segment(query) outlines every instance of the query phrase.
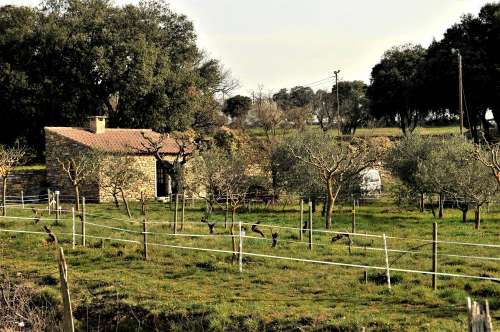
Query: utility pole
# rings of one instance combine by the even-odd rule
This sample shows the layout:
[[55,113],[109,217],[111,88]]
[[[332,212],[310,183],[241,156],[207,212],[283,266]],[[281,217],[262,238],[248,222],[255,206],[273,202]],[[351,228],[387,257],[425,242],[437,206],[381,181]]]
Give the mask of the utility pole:
[[463,118],[463,88],[462,67],[462,57],[460,51],[458,51],[458,60],[459,80],[459,103],[460,123],[460,135],[463,135],[463,125],[464,127]]
[[336,95],[337,113],[338,132],[339,137],[341,135],[341,131],[340,116],[340,109],[339,98],[338,79],[338,74],[340,71],[341,70],[338,70],[334,71],[336,86]]

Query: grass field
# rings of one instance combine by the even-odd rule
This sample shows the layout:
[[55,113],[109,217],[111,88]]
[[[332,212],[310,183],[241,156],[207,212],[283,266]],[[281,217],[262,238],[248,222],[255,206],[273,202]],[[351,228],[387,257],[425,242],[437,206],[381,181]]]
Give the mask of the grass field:
[[[362,136],[385,137],[400,137],[404,135],[399,127],[383,127],[379,128],[360,128],[356,130],[355,136],[364,137]],[[459,134],[460,129],[459,126],[443,126],[441,127],[417,127],[414,132],[424,135],[436,135],[455,134]],[[259,137],[264,137],[266,132],[261,128],[251,128],[247,130],[250,136]],[[276,132],[277,136],[287,136],[297,131],[293,129],[288,130],[282,129],[278,129]],[[309,125],[308,128],[314,131],[321,131],[321,128],[317,125]],[[328,131],[333,135],[337,135],[337,129]]]
[[[20,219],[0,219],[0,229],[16,229],[42,231],[41,224],[50,225],[65,249],[74,309],[79,331],[211,330],[246,331],[317,330],[358,331],[364,326],[369,331],[464,331],[466,324],[466,297],[471,296],[476,300],[489,299],[495,327],[500,329],[500,284],[496,282],[439,276],[437,292],[431,290],[431,276],[400,272],[391,272],[392,290],[387,289],[383,270],[368,270],[369,283],[365,285],[362,268],[352,268],[250,256],[244,256],[243,274],[238,272],[238,265],[231,265],[231,254],[188,250],[150,245],[150,261],[142,261],[142,245],[87,237],[88,248],[71,248],[71,225],[70,215],[65,214],[60,226],[51,221],[42,221],[38,224]],[[444,220],[433,219],[431,213],[396,207],[390,202],[379,202],[361,206],[357,212],[357,232],[407,238],[432,239],[432,221],[438,221],[439,240],[498,244],[500,237],[500,213],[485,213],[481,230],[474,230],[472,223],[463,224],[458,210],[446,210]],[[306,234],[300,242],[297,231],[273,228],[279,232],[277,248],[271,248],[270,229],[262,226],[267,240],[244,239],[244,252],[384,267],[384,252],[370,248],[383,248],[382,239],[356,236],[351,255],[345,238],[332,244],[331,234],[314,233],[314,250],[308,250]],[[45,236],[0,232],[0,270],[15,280],[21,277],[52,302],[60,303],[55,245],[44,244]],[[389,238],[388,247],[392,250],[410,250],[420,253],[404,254],[389,252],[390,267],[427,271],[431,269],[431,246],[422,242]],[[227,237],[173,237],[171,227],[165,224],[148,224],[151,243],[231,250],[231,239]],[[439,272],[500,278],[500,261],[439,256]],[[268,210],[256,205],[251,212],[243,210],[237,216],[243,222],[297,227],[299,218],[298,206]],[[142,224],[127,221],[123,212],[110,205],[88,205],[88,222],[140,232]],[[499,249],[439,243],[440,254],[499,257]],[[187,204],[184,234],[208,234],[208,226],[188,223],[201,220],[203,206]],[[143,235],[87,224],[87,235],[141,241]],[[148,205],[148,221],[172,221],[173,213],[166,204],[152,203]],[[334,224],[335,231],[350,230],[351,220],[350,208],[336,209]],[[8,210],[10,216],[32,216],[31,210]],[[319,212],[314,215],[314,229],[325,229]],[[211,219],[223,223],[224,213],[219,210]],[[221,223],[216,228],[217,234],[230,234]],[[139,217],[138,206],[134,205],[134,214]],[[247,229],[247,235],[260,236]]]

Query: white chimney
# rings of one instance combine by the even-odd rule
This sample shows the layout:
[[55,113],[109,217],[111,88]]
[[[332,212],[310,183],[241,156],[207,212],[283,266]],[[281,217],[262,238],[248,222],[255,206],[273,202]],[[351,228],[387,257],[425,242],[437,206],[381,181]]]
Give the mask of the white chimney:
[[93,116],[89,117],[89,130],[92,132],[97,134],[104,133],[106,128],[106,116]]

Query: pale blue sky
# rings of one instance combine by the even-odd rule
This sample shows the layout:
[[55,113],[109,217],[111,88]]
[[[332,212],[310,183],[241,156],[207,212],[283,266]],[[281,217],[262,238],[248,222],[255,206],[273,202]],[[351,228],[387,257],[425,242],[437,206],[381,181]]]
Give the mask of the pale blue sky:
[[[171,9],[186,14],[193,22],[199,37],[199,45],[212,57],[219,59],[241,83],[240,93],[247,94],[262,83],[267,91],[315,82],[332,75],[333,70],[341,69],[339,78],[347,80],[361,79],[368,82],[372,66],[377,63],[385,50],[393,46],[409,42],[427,46],[434,38],[439,39],[448,26],[460,20],[461,15],[468,13],[477,14],[482,5],[492,1],[482,0],[284,0],[170,0]],[[37,5],[39,0],[0,0],[0,4]],[[313,86],[313,88],[330,88],[331,79]],[[115,0],[115,4],[137,3],[137,0]]]

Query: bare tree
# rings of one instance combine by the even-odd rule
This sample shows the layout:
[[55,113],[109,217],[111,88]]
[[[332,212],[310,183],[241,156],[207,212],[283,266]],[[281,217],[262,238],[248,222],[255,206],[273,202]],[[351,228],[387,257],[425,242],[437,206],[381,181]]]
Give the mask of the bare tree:
[[2,215],[6,217],[6,202],[8,179],[9,175],[16,166],[18,166],[21,161],[24,157],[26,153],[25,148],[21,147],[16,147],[10,148],[0,145],[0,176],[2,179]]
[[323,183],[327,196],[326,221],[326,228],[330,230],[332,223],[332,216],[334,203],[342,187],[347,185],[351,182],[365,169],[371,166],[377,161],[381,154],[380,149],[374,144],[364,139],[359,139],[353,138],[350,142],[346,142],[337,140],[332,136],[324,134],[306,133],[306,134],[294,137],[285,143],[292,156],[299,161],[306,167],[314,169]]
[[[193,144],[189,138],[185,135],[177,135],[174,137],[170,137],[170,134],[166,133],[159,134],[142,132],[142,136],[146,141],[141,143],[142,148],[138,151],[154,156],[159,163],[163,166],[167,173],[174,181],[176,192],[178,193],[182,191],[184,187],[184,176],[183,178],[185,164],[186,164],[193,152]],[[173,160],[167,160],[166,156],[172,156],[172,150],[166,151],[167,144],[173,144],[175,152]]]
[[113,197],[116,207],[119,208],[118,195],[120,195],[126,209],[127,215],[132,218],[127,198],[126,192],[139,184],[144,175],[136,166],[135,158],[125,155],[115,155],[101,163],[103,166],[101,170],[103,176],[101,178],[103,188]]
[[262,86],[259,86],[258,91],[253,93],[254,99],[254,104],[253,106],[257,120],[257,123],[265,132],[269,140],[271,134],[274,138],[276,135],[276,130],[283,122],[285,118],[283,110],[279,107],[277,103],[272,99],[272,95],[268,95],[266,96],[263,92]]
[[94,176],[98,174],[100,163],[102,157],[101,153],[95,150],[85,150],[73,155],[62,158],[56,158],[59,164],[64,173],[66,173],[67,177],[74,189],[75,199],[75,207],[77,211],[80,211],[80,191],[82,184],[83,184],[91,180]]
[[236,219],[236,215],[237,209],[243,205],[247,193],[250,185],[248,170],[251,160],[249,151],[240,148],[232,153],[216,148],[200,153],[200,161],[196,171],[199,175],[198,179],[205,187],[209,195],[216,200],[227,197],[231,212],[231,226],[230,231],[232,236],[233,263],[236,257],[236,243],[234,230]]
[[489,168],[492,172],[498,184],[500,185],[500,143],[492,144],[485,140],[484,141],[484,146],[482,149],[480,145],[476,146],[475,155],[476,159]]

